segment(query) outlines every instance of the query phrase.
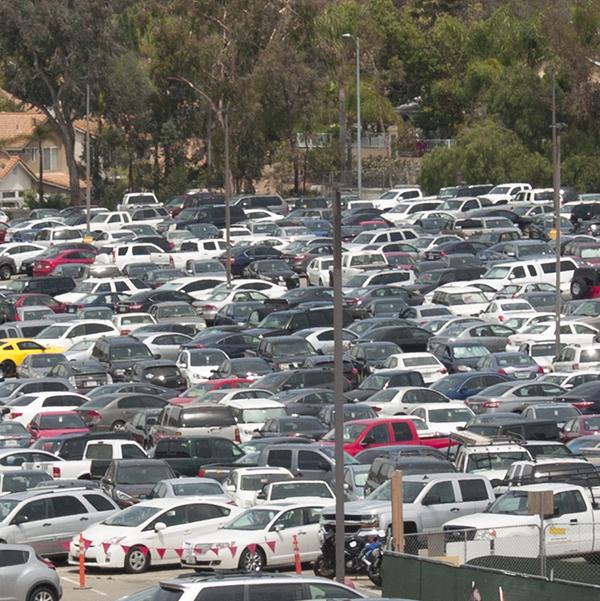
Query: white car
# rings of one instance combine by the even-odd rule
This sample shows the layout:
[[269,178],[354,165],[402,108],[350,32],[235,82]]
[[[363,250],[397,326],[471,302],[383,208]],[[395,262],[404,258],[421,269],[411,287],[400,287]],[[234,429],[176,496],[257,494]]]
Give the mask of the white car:
[[80,281],[71,292],[55,296],[60,302],[70,304],[76,304],[85,297],[92,294],[112,293],[133,294],[148,287],[140,285],[143,284],[138,280],[138,285],[131,279],[124,277],[116,278],[91,278]]
[[79,340],[72,345],[68,350],[63,353],[66,358],[70,361],[86,361],[92,358],[92,351],[97,339],[91,339],[85,338]]
[[[183,541],[197,535],[215,530],[239,513],[239,509],[230,504],[214,501],[178,497],[154,499],[142,502],[117,512],[102,522],[85,529],[82,533],[83,539],[90,544],[85,551],[85,564],[97,568],[123,569],[130,573],[141,573],[147,570],[150,565],[171,565],[180,563],[180,555],[177,551],[182,548]],[[69,553],[69,564],[79,564],[79,534],[70,542]]]
[[492,204],[507,203],[511,201],[516,194],[522,191],[531,190],[531,185],[527,183],[506,183],[504,184],[500,184],[491,189],[487,194],[480,196],[483,198],[490,200]]
[[392,387],[380,391],[376,393],[363,402],[371,407],[377,412],[379,416],[391,416],[409,414],[414,407],[428,403],[437,403],[441,404],[450,402],[450,399],[444,395],[428,388],[412,387]]
[[538,382],[543,383],[548,383],[560,386],[568,391],[581,384],[600,379],[600,373],[592,371],[585,372],[583,371],[578,371],[576,372],[555,372],[546,374],[539,378]]
[[53,324],[45,328],[35,336],[36,341],[46,346],[51,346],[67,350],[76,342],[82,339],[90,340],[100,338],[104,336],[120,336],[120,332],[112,322],[101,320],[74,320],[69,322]]
[[330,503],[335,503],[335,493],[327,482],[320,480],[303,480],[296,479],[288,481],[268,483],[256,497],[256,505],[267,503],[275,503],[289,501],[293,498],[296,503],[305,502],[311,502],[323,500]]
[[330,270],[333,266],[333,257],[329,256],[325,256],[321,257],[318,257],[310,261],[307,267],[307,276],[309,284],[313,286],[329,286]]
[[432,296],[431,303],[446,306],[457,316],[474,316],[478,315],[488,307],[488,300],[485,295],[480,289],[470,286],[457,286],[443,290],[437,289]]
[[156,321],[151,314],[144,312],[130,312],[132,313],[119,314],[113,315],[112,322],[119,331],[121,335],[128,335],[134,333],[137,329],[146,325],[156,324]]
[[123,230],[100,232],[94,232],[94,238],[93,245],[98,248],[112,244],[122,243],[128,240],[135,238],[135,234],[132,230],[121,229]]
[[37,413],[55,410],[66,411],[75,410],[91,399],[75,392],[55,391],[53,392],[38,392],[17,397],[7,402],[5,406],[10,409],[6,418],[20,423],[26,427]]
[[377,199],[373,201],[373,205],[382,211],[387,209],[394,208],[399,202],[412,199],[419,199],[423,197],[420,187],[408,187],[393,188],[385,192]]
[[[303,338],[308,341],[313,348],[320,353],[325,354],[330,354],[334,352],[334,331],[332,327],[319,327],[296,331],[293,335]],[[352,331],[344,329],[342,333],[343,344],[344,348],[349,349],[352,343],[360,337]]]
[[499,299],[491,302],[480,314],[480,318],[493,323],[503,323],[513,315],[524,316],[531,316],[537,313],[531,304],[525,300],[521,299]]
[[264,424],[269,419],[282,417],[286,417],[287,413],[284,405],[280,402],[269,399],[247,399],[224,400],[219,403],[230,407],[233,415],[236,420],[240,436],[240,442],[246,442],[252,439],[255,434]]
[[226,479],[224,483],[224,487],[227,493],[230,494],[237,504],[241,507],[250,507],[254,505],[256,496],[264,486],[270,482],[288,480],[293,479],[293,475],[288,469],[281,467],[247,467],[234,469]]
[[427,425],[427,429],[444,434],[448,434],[458,431],[458,427],[462,427],[475,415],[472,410],[465,406],[464,402],[451,402],[441,403],[431,403],[417,406],[410,411],[411,415],[419,417],[423,419]]
[[[454,289],[465,286],[465,282],[451,282],[444,284],[425,294],[424,299],[426,303],[432,303],[435,292],[440,291],[451,291]],[[484,295],[487,301],[493,300],[497,292],[494,288],[486,284],[481,284],[475,280],[467,283],[469,287],[479,289]]]
[[232,291],[225,289],[213,290],[208,295],[203,298],[204,303],[198,307],[198,313],[208,322],[214,321],[219,310],[233,302],[260,301],[265,301],[268,297],[262,292],[254,290],[236,290]]
[[223,528],[200,536],[186,539],[183,545],[182,565],[186,567],[203,568],[216,567],[227,570],[240,570],[246,572],[255,572],[267,567],[294,565],[294,539],[297,538],[299,552],[304,562],[311,561],[317,558],[321,551],[319,536],[319,522],[322,509],[326,503],[311,502],[309,503],[291,503],[267,504],[252,508],[235,517]]
[[46,248],[38,243],[18,242],[12,242],[0,245],[0,256],[8,256],[14,260],[17,272],[21,270],[22,261],[36,257],[46,250]]
[[190,276],[178,278],[162,284],[158,289],[162,291],[169,290],[183,292],[198,300],[203,300],[212,294],[216,287],[226,282],[226,275],[209,275],[207,276]]
[[226,282],[220,284],[214,288],[215,292],[220,291],[255,290],[261,292],[269,298],[279,298],[289,291],[287,287],[277,285],[267,281],[259,279],[240,278],[232,281],[230,287],[228,287]]
[[[523,342],[532,341],[543,341],[555,339],[556,327],[556,321],[549,321],[533,325],[528,327],[516,334],[509,336],[506,351],[515,351]],[[562,322],[560,328],[560,339],[563,344],[584,346],[593,344],[595,336],[598,334],[598,330],[590,325],[576,322]]]
[[543,323],[555,320],[555,313],[549,312],[538,312],[537,314],[531,315],[527,315],[511,316],[502,324],[517,331],[522,332],[526,328],[536,324]]
[[269,222],[278,221],[284,219],[284,215],[281,215],[273,212],[266,209],[243,209],[247,219],[256,222]]
[[219,349],[191,349],[189,350],[182,350],[177,358],[176,362],[182,374],[190,387],[196,383],[202,382],[211,377],[213,373],[225,360],[229,359],[228,355]]
[[557,359],[552,365],[553,371],[566,371],[591,370],[596,370],[600,369],[600,344],[585,346],[586,347],[567,346],[562,349]]
[[448,374],[448,370],[444,366],[433,354],[426,352],[414,352],[412,353],[400,353],[389,355],[383,364],[383,369],[396,369],[415,370],[421,373],[426,384],[431,384]]
[[127,265],[134,263],[140,263],[151,262],[158,264],[171,265],[170,254],[164,252],[161,248],[151,243],[132,243],[120,244],[112,246],[104,246],[99,249],[99,252],[95,259],[95,264],[100,265],[115,265],[121,269]]

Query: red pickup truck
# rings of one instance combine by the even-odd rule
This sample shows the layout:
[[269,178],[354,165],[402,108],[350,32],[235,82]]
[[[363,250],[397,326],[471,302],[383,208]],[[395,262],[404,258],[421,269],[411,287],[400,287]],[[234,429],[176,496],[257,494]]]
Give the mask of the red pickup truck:
[[[399,445],[423,445],[435,448],[446,448],[452,444],[447,436],[420,438],[412,420],[405,418],[375,418],[349,421],[344,424],[344,448],[347,453],[353,456],[362,451],[380,446]],[[335,439],[335,433],[333,429],[321,439],[332,443]]]

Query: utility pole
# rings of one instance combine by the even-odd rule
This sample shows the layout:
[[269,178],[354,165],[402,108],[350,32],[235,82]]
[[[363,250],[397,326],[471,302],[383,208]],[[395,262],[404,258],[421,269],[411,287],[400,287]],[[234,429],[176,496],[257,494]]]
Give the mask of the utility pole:
[[556,106],[556,73],[552,74],[552,127],[553,167],[553,199],[555,222],[555,257],[556,261],[555,266],[556,273],[555,284],[556,288],[555,293],[555,357],[559,357],[561,345],[560,331],[561,325],[561,312],[562,308],[561,285],[561,194],[560,195],[561,179],[560,133],[565,124],[563,123],[557,123]]
[[90,90],[89,83],[86,83],[86,133],[85,137],[86,143],[86,234],[89,238],[90,232],[90,222],[91,200],[91,178],[90,174],[91,168],[90,131]]
[[359,199],[362,199],[362,136],[361,113],[361,92],[360,69],[360,40],[358,36],[356,36],[356,84],[357,114],[357,181],[358,195]]
[[226,277],[228,289],[231,286],[231,214],[230,209],[232,193],[231,168],[230,163],[230,149],[229,126],[229,110],[225,108],[224,115],[224,163],[225,191],[225,218],[226,240]]
[[334,335],[334,377],[335,411],[334,418],[335,440],[334,454],[335,460],[336,527],[335,540],[335,572],[337,581],[343,583],[345,579],[345,539],[344,516],[344,442],[343,438],[344,420],[344,407],[343,340],[343,311],[342,278],[341,199],[340,187],[336,187],[333,208],[333,273],[334,313],[333,317]]

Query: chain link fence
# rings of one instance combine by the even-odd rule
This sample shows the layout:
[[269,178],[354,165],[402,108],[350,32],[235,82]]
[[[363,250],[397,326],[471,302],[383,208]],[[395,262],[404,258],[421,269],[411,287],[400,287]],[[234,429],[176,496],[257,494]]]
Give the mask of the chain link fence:
[[445,561],[457,565],[467,564],[525,575],[537,575],[552,581],[574,582],[600,585],[600,553],[594,553],[594,533],[597,528],[593,523],[570,523],[545,525],[542,531],[537,525],[486,529],[451,529],[425,534],[405,534],[404,554]]

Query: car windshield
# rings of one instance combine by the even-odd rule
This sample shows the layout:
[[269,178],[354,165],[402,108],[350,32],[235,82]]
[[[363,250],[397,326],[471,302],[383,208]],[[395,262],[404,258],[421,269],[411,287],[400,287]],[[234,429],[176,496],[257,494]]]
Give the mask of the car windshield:
[[224,527],[228,529],[249,531],[265,529],[274,518],[278,515],[279,511],[267,509],[250,509],[238,516]]
[[407,357],[403,358],[403,362],[405,367],[410,367],[435,366],[440,366],[439,362],[433,357],[423,356],[425,357]]
[[67,360],[63,354],[58,354],[46,353],[44,354],[34,355],[29,359],[29,363],[31,367],[51,367],[56,365]]
[[274,312],[265,317],[258,325],[259,328],[276,329],[281,329],[285,328],[290,319],[290,315],[287,313],[280,313]]
[[466,292],[464,293],[452,293],[448,294],[448,303],[450,306],[457,305],[464,305],[477,303],[478,304],[484,304],[488,302],[485,296],[482,292]]
[[508,470],[514,462],[528,460],[530,456],[524,451],[508,451],[504,452],[496,451],[492,453],[480,453],[469,455],[466,466],[466,470],[471,473],[488,470]]
[[459,408],[455,409],[440,409],[430,410],[428,414],[428,421],[434,423],[443,423],[466,422],[472,417],[472,413],[467,409],[462,409]]
[[293,340],[289,338],[284,342],[275,344],[274,342],[272,345],[272,356],[275,357],[295,355],[304,356],[314,355],[315,351],[308,341],[302,340]]
[[165,465],[145,465],[142,463],[136,463],[135,465],[119,466],[117,477],[117,483],[124,485],[132,485],[153,484],[161,480],[172,477],[172,471]]
[[497,357],[497,365],[501,367],[512,366],[530,366],[535,364],[532,358],[527,355],[523,354],[513,354]]
[[573,315],[596,316],[600,313],[600,302],[596,301],[585,301],[576,307],[576,308],[572,313]]
[[15,436],[28,435],[28,433],[24,426],[17,422],[0,422],[0,436]]
[[270,500],[282,500],[293,497],[310,497],[333,498],[331,491],[324,482],[286,482],[275,485],[271,489]]
[[279,260],[267,261],[264,260],[257,263],[257,270],[262,272],[277,271],[290,271],[289,265],[283,260]]
[[[407,481],[405,480],[403,484],[403,499],[404,503],[413,503],[417,497],[427,484],[427,482],[419,482]],[[391,480],[388,480],[382,484],[364,499],[371,501],[391,501]]]
[[148,348],[142,344],[131,344],[133,345],[115,347],[110,350],[110,360],[127,360],[151,358],[151,354]]
[[524,334],[543,334],[552,327],[552,324],[548,323],[544,324],[536,324],[523,329],[521,333]]
[[139,526],[154,516],[161,511],[161,508],[155,507],[151,507],[140,505],[134,505],[123,510],[113,515],[102,522],[104,525],[124,527],[135,527]]
[[286,411],[284,407],[272,407],[274,408],[254,409],[244,409],[241,413],[241,420],[237,420],[241,423],[263,423],[269,419],[284,417],[287,415]]
[[[343,431],[343,439],[344,443],[350,443],[356,440],[360,435],[368,426],[364,424],[345,424]],[[328,434],[325,438],[330,439],[334,440],[334,436],[330,438]]]
[[208,351],[201,351],[197,352],[191,351],[190,354],[190,364],[193,366],[202,366],[219,365],[223,362],[225,358],[224,354],[220,351],[216,351],[212,352]]
[[72,327],[69,325],[60,325],[56,324],[47,327],[37,334],[35,338],[48,339],[60,338]]
[[40,482],[52,480],[51,476],[40,470],[35,472],[26,472],[22,474],[14,474],[6,475],[2,481],[2,492],[20,492],[28,490],[35,487]]
[[155,316],[159,319],[184,316],[186,317],[193,316],[197,316],[197,315],[193,308],[189,305],[186,304],[167,306],[160,307]]
[[486,279],[503,279],[507,277],[510,271],[509,267],[496,266],[488,270],[482,277]]
[[600,361],[600,349],[591,349],[587,350],[582,350],[581,355],[580,362],[596,362]]
[[535,409],[536,418],[541,419],[545,419],[559,421],[565,421],[578,415],[579,415],[579,411],[575,407],[566,405],[565,406],[547,407],[543,407]]
[[41,416],[39,423],[40,429],[78,429],[85,428],[86,426],[81,417],[77,414],[67,413],[69,414],[49,414]]
[[528,491],[511,490],[503,495],[495,501],[486,509],[486,513],[516,515],[529,515]]
[[472,344],[474,345],[458,345],[454,347],[454,358],[461,359],[481,357],[489,354],[488,349],[482,345]]
[[242,475],[240,479],[240,490],[259,491],[268,483],[289,480],[290,476],[285,473],[266,473],[268,474],[246,475]]
[[463,201],[457,200],[447,200],[437,207],[437,211],[442,211],[449,210],[454,211],[458,211],[462,208]]
[[0,522],[4,521],[10,513],[20,502],[20,501],[5,499],[0,499]]
[[216,483],[198,482],[188,482],[180,484],[176,483],[172,485],[173,491],[175,496],[193,496],[216,495],[220,495],[224,494],[220,485]]

